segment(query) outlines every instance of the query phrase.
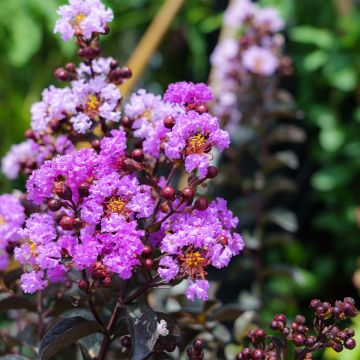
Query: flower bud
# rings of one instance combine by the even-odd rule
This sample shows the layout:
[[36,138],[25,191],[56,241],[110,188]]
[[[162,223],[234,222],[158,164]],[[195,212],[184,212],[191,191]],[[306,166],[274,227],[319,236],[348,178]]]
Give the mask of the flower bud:
[[174,188],[170,186],[165,186],[161,191],[161,196],[165,199],[171,201],[175,199],[175,197],[176,193]]
[[172,129],[175,124],[175,117],[173,116],[166,116],[164,120],[164,126],[168,129]]
[[56,199],[50,199],[47,204],[50,211],[54,212],[59,211],[62,206],[62,205],[61,201],[60,201]]
[[194,208],[197,210],[203,211],[207,209],[209,204],[207,199],[204,197],[200,197],[195,201]]
[[74,217],[72,217],[65,215],[61,220],[60,222],[60,226],[65,230],[73,230],[75,226],[75,221]]

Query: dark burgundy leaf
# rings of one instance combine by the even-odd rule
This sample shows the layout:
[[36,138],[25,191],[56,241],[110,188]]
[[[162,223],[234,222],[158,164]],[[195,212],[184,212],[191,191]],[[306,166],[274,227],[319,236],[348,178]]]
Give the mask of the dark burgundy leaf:
[[155,344],[157,339],[156,335],[157,325],[157,317],[154,311],[147,306],[139,303],[139,305],[126,306],[126,316],[128,324],[130,335],[133,342],[131,360],[137,360],[146,358],[151,352]]
[[79,316],[65,319],[60,321],[47,332],[41,342],[39,352],[39,360],[48,360],[55,354],[73,343],[86,336],[101,331],[102,327],[95,321],[91,320],[87,320]]
[[31,311],[36,311],[36,305],[29,300],[25,298],[17,296],[11,296],[9,297],[0,301],[0,313],[3,312],[10,310],[19,309],[25,309]]

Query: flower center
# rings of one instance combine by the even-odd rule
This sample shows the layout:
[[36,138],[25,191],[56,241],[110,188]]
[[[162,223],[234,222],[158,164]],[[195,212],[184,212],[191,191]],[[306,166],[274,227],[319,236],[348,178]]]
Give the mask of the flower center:
[[196,252],[189,253],[185,255],[185,262],[187,266],[192,267],[198,267],[204,261],[204,257],[201,256],[200,252],[196,251]]
[[151,112],[150,110],[146,110],[142,113],[141,117],[142,117],[148,120],[149,121],[152,119]]
[[106,205],[105,213],[107,216],[111,216],[111,214],[116,213],[125,217],[127,220],[130,216],[131,211],[126,207],[126,202],[124,201],[119,197],[112,196],[107,202]]
[[210,145],[207,140],[207,137],[199,133],[188,139],[186,150],[187,154],[201,154],[207,151]]
[[96,95],[92,94],[90,94],[87,99],[85,106],[85,113],[91,118],[95,119],[98,115],[100,105],[100,101]]
[[204,257],[204,253],[202,253],[199,251],[189,251],[181,256],[180,259],[182,261],[181,270],[182,273],[186,273],[192,278],[200,277],[204,279],[206,274],[207,274],[204,269],[209,263],[209,260]]
[[4,225],[5,224],[5,220],[1,215],[0,217],[0,226]]
[[86,15],[83,13],[78,14],[75,18],[74,16],[73,22],[73,25],[80,25],[82,21],[86,18]]
[[36,252],[36,248],[37,248],[35,243],[32,241],[30,241],[30,252],[31,256],[36,257],[39,255]]

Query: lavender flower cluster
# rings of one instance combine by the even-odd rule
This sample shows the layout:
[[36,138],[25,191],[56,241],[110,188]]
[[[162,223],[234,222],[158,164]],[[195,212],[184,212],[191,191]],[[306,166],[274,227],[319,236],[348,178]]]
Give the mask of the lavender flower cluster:
[[216,93],[216,99],[213,111],[219,118],[224,119],[230,129],[240,122],[242,118],[240,99],[244,93],[251,93],[252,84],[257,81],[269,81],[278,72],[286,73],[290,71],[290,60],[281,53],[284,41],[283,36],[279,33],[284,27],[284,22],[276,10],[270,7],[260,7],[250,0],[234,0],[225,12],[224,16],[225,36],[218,44],[211,57],[211,62],[213,66],[212,82]]
[[[68,5],[61,6],[55,29],[65,41],[74,38],[79,48],[78,55],[83,61],[77,68],[72,62],[54,72],[57,80],[69,83],[64,87],[51,86],[43,92],[41,100],[31,107],[31,128],[26,132],[27,140],[19,145],[14,145],[2,161],[2,172],[12,180],[22,173],[27,177],[26,192],[22,197],[29,206],[25,209],[14,195],[3,195],[0,204],[0,265],[4,269],[13,250],[15,260],[21,263],[25,271],[21,278],[21,286],[24,292],[33,293],[55,282],[75,281],[81,290],[92,293],[97,287],[115,287],[114,278],[129,279],[138,271],[146,272],[160,283],[172,283],[188,279],[187,299],[207,299],[209,286],[206,269],[211,266],[221,268],[227,266],[232,257],[238,255],[244,247],[243,239],[235,231],[238,220],[227,208],[226,200],[219,198],[209,203],[205,197],[197,195],[197,188],[216,176],[218,170],[211,164],[215,147],[220,152],[230,145],[229,134],[220,128],[218,120],[208,112],[207,102],[213,99],[212,91],[207,85],[182,82],[169,85],[163,97],[139,89],[123,107],[119,85],[131,76],[131,71],[111,58],[102,58],[99,46],[99,35],[109,33],[108,23],[114,16],[99,0],[70,0]],[[188,187],[177,189],[173,187],[177,174],[184,170],[188,173]]]

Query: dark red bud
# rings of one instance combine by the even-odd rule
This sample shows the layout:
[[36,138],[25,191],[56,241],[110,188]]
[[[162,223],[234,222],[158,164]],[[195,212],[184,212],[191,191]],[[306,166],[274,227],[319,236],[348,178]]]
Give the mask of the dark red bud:
[[191,188],[186,188],[182,190],[182,196],[185,201],[192,201],[193,198],[195,194],[194,190]]
[[134,149],[131,154],[132,158],[137,161],[141,162],[144,158],[144,154],[142,149]]
[[65,217],[64,215],[60,222],[60,226],[65,230],[73,230],[75,226],[76,221],[75,221],[74,217],[71,217],[66,215]]
[[127,116],[123,116],[121,120],[121,124],[125,127],[127,128],[131,128],[132,126],[133,121],[132,120],[131,118]]
[[50,211],[55,212],[59,210],[62,206],[62,205],[61,201],[60,201],[56,199],[50,199],[48,202],[48,207]]
[[88,290],[90,285],[88,280],[84,279],[81,279],[78,284],[79,289],[84,290],[82,291],[86,291]]
[[176,193],[174,188],[170,186],[165,186],[161,191],[161,196],[165,199],[171,201],[175,199],[175,197]]
[[294,338],[293,340],[295,345],[295,346],[300,347],[298,346],[303,346],[305,344],[306,340],[305,336],[301,334],[297,334]]
[[112,70],[116,69],[119,65],[119,62],[117,60],[113,59],[110,63],[110,69]]
[[84,182],[80,184],[78,188],[78,192],[81,197],[85,197],[89,195],[90,184],[88,182]]
[[348,338],[344,344],[345,348],[349,350],[351,350],[355,348],[356,346],[356,341],[354,339],[350,338],[349,339]]
[[153,249],[154,248],[150,245],[145,245],[142,252],[143,255],[150,255],[152,253]]
[[201,104],[197,106],[196,106],[195,110],[200,114],[202,114],[208,112],[208,106],[205,104]]
[[128,336],[124,336],[121,340],[121,345],[126,348],[130,348],[131,346],[131,338]]
[[175,124],[175,117],[173,116],[166,116],[164,120],[164,126],[168,129],[172,129]]
[[214,166],[209,166],[207,170],[208,170],[206,177],[209,179],[215,178],[218,174],[218,169]]
[[204,340],[200,339],[197,339],[193,341],[193,346],[196,351],[202,351],[204,349],[205,345],[205,344]]
[[73,73],[76,72],[76,68],[75,64],[71,63],[67,63],[65,67],[68,71]]
[[209,204],[207,199],[204,197],[200,197],[195,201],[194,208],[197,210],[203,211],[207,209]]
[[144,267],[148,269],[152,269],[154,265],[154,261],[152,259],[148,258],[144,260],[143,265]]
[[67,81],[69,80],[69,76],[68,72],[64,69],[63,68],[59,68],[54,71],[54,75],[57,80],[63,81]]
[[125,79],[128,79],[132,77],[132,73],[131,69],[130,69],[127,67],[122,67],[120,70],[120,76]]

